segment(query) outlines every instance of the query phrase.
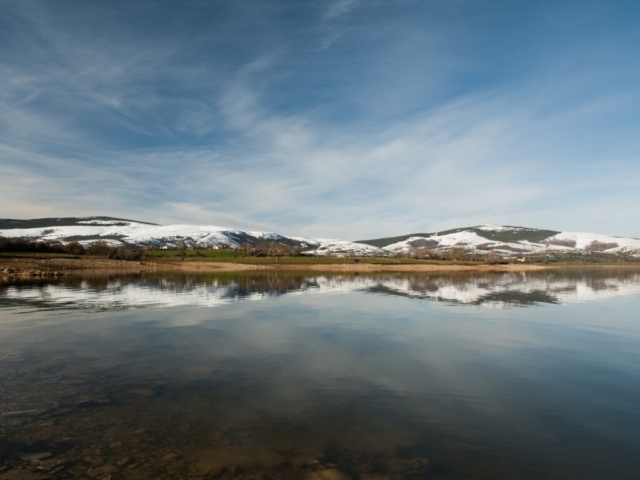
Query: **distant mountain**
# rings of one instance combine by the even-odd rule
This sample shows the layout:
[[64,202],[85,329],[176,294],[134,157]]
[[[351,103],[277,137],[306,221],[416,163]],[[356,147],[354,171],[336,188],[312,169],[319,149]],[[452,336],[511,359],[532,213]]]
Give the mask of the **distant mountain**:
[[18,219],[0,219],[0,230],[11,229],[21,229],[42,228],[67,226],[86,225],[95,222],[106,222],[112,225],[125,225],[131,223],[136,223],[150,225],[157,225],[150,223],[110,217],[100,216],[94,216],[92,217],[75,217],[53,218],[27,219],[28,220]]
[[423,234],[419,233],[401,236],[359,241],[362,243],[374,246],[394,254],[412,254],[422,251],[429,251],[439,253],[459,249],[475,254],[485,254],[494,253],[500,256],[518,256],[543,253],[576,253],[580,254],[591,253],[600,253],[620,255],[640,255],[640,239],[586,233],[553,231],[513,226],[481,225],[476,226]]
[[502,242],[527,241],[537,243],[561,232],[549,230],[543,230],[530,228],[510,226],[500,226],[482,225],[480,226],[453,229],[431,233],[417,233],[393,237],[389,237],[370,240],[360,240],[358,242],[382,248],[413,238],[423,238],[440,237],[465,232],[476,232],[485,239]]
[[0,220],[0,236],[12,238],[18,237],[42,241],[59,241],[65,243],[76,241],[87,244],[102,240],[114,245],[144,247],[165,247],[176,248],[193,247],[206,248],[215,246],[237,248],[248,244],[257,247],[269,247],[273,245],[298,247],[305,253],[317,255],[329,255],[385,256],[402,255],[436,256],[455,251],[473,255],[484,255],[493,254],[500,257],[511,257],[538,254],[548,254],[640,256],[640,239],[586,233],[566,232],[511,226],[481,225],[432,233],[422,233],[354,242],[343,240],[286,236],[277,233],[246,231],[216,226],[184,225],[162,225],[109,217],[87,217],[83,218],[55,218],[28,220]]
[[344,254],[363,256],[388,255],[388,253],[372,246],[343,240],[290,237],[275,233],[246,231],[216,226],[182,225],[170,225],[164,226],[129,220],[107,217],[88,217],[84,218],[39,219],[33,220],[0,220],[0,236],[11,238],[21,238],[43,241],[57,241],[65,243],[76,241],[85,244],[103,241],[115,246],[158,247],[180,248],[185,247],[193,247],[206,248],[215,246],[237,248],[247,244],[257,247],[269,247],[274,244],[282,246],[299,247],[304,252],[315,255]]

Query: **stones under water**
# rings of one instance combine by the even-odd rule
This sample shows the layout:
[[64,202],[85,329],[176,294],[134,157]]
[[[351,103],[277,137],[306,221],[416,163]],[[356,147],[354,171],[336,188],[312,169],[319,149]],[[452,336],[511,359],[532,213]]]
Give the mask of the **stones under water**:
[[633,270],[579,271],[514,274],[452,275],[308,275],[224,276],[154,275],[23,280],[0,284],[0,479],[90,478],[107,479],[187,478],[340,480],[422,478],[444,479],[639,478],[640,362],[640,275]]

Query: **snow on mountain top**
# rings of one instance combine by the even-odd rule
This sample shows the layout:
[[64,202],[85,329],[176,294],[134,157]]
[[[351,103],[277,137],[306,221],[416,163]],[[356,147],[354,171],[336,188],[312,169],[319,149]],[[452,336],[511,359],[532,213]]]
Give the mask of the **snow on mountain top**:
[[485,231],[500,231],[517,230],[517,228],[511,227],[502,226],[496,225],[487,224],[483,225],[480,225],[475,228]]

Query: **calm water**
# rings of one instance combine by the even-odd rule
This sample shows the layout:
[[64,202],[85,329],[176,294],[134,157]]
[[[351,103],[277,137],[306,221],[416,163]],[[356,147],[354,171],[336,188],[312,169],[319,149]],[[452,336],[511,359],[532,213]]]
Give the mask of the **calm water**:
[[156,275],[66,279],[52,282],[0,284],[0,479],[80,478],[117,479],[178,478],[345,480],[418,478],[447,479],[640,479],[640,274],[636,271],[576,271],[467,276],[403,275],[341,276],[305,275],[237,276]]

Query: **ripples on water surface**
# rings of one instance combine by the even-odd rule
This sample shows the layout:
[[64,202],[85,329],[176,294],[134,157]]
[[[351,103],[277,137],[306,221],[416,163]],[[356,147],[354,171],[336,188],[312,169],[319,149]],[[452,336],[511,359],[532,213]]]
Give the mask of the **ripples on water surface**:
[[174,478],[282,478],[315,480],[428,478],[465,479],[640,479],[640,275],[633,270],[562,273],[554,271],[522,274],[325,276],[321,275],[215,276],[158,275],[67,279],[54,282],[0,284],[0,479],[78,478],[119,479]]

